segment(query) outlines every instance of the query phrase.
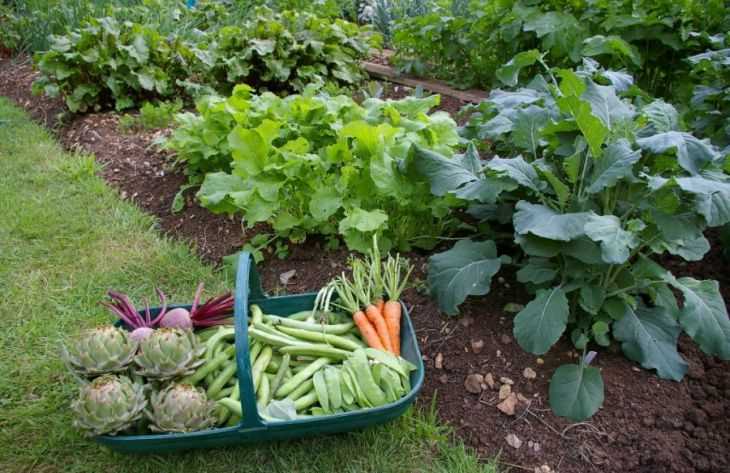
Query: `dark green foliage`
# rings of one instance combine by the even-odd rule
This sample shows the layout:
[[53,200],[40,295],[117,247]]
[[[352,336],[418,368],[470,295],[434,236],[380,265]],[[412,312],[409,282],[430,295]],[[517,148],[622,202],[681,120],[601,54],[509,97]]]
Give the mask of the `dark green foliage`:
[[51,37],[51,49],[45,53],[37,55],[35,59],[41,74],[33,88],[50,96],[63,96],[69,109],[73,112],[82,112],[92,109],[96,110],[111,106],[118,110],[130,108],[144,99],[155,99],[173,96],[176,92],[176,80],[186,78],[193,57],[191,50],[179,40],[163,38],[155,29],[130,22],[120,22],[110,17],[90,20],[81,28],[67,35]]
[[[592,342],[602,347],[618,341],[627,357],[665,378],[680,380],[688,369],[676,346],[679,334],[684,331],[708,354],[730,360],[730,321],[716,282],[675,277],[653,259],[666,253],[691,261],[701,260],[711,247],[703,234],[705,229],[730,223],[730,179],[723,171],[726,160],[716,147],[682,130],[676,109],[662,100],[630,100],[623,95],[631,87],[632,77],[600,68],[596,62],[587,58],[579,70],[555,69],[533,79],[527,87],[511,91],[496,90],[478,108],[462,131],[466,137],[490,141],[498,154],[485,163],[471,158],[448,159],[419,149],[415,166],[430,179],[434,195],[452,195],[470,206],[470,213],[492,226],[511,221],[515,243],[521,251],[517,279],[535,292],[535,298],[514,318],[514,338],[525,350],[540,356],[567,333],[577,349],[585,351]],[[478,243],[462,246],[431,257],[429,280],[443,310],[449,313],[469,294],[484,294],[500,262],[493,245],[487,254]],[[578,420],[594,413],[603,398],[599,372],[583,363],[558,369],[559,380],[551,382],[551,404],[558,414]],[[495,268],[488,271],[473,271],[477,264]],[[533,63],[542,63],[542,57],[529,55]],[[683,305],[678,304],[674,293],[682,293]],[[442,277],[446,266],[454,277]],[[566,399],[552,399],[555,392]],[[514,60],[522,65],[531,61]]]
[[496,69],[517,53],[531,49],[547,52],[550,63],[566,67],[579,64],[583,56],[594,57],[607,67],[626,68],[634,74],[640,87],[667,96],[677,92],[674,87],[679,77],[687,74],[688,68],[682,61],[688,55],[702,50],[703,40],[695,33],[727,31],[730,17],[722,0],[699,1],[647,0],[553,0],[549,1],[517,0],[483,1],[440,1],[429,14],[405,20],[397,25],[394,40],[399,64],[404,70],[419,73],[432,73],[464,86],[475,85],[488,88],[492,85]]

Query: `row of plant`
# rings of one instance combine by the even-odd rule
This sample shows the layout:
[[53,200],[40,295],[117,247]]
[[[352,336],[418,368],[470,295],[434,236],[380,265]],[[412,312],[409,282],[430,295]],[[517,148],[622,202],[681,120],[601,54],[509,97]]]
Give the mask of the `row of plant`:
[[261,221],[270,223],[277,236],[295,243],[303,241],[309,234],[325,235],[335,247],[342,238],[350,249],[365,252],[376,234],[383,249],[433,248],[438,236],[454,229],[456,221],[449,211],[449,199],[433,197],[424,179],[411,176],[400,168],[416,144],[450,156],[459,142],[456,125],[446,112],[427,113],[438,104],[438,96],[392,100],[369,99],[358,105],[351,97],[316,94],[312,90],[282,98],[270,93],[255,95],[247,85],[237,85],[229,98],[207,97],[199,101],[197,112],[178,115],[178,125],[165,146],[176,153],[177,162],[184,166],[192,184],[202,184],[197,195],[202,205],[215,213],[240,214],[249,227]]
[[[429,259],[429,284],[443,311],[453,315],[467,296],[488,294],[491,280],[506,263],[518,267],[517,277],[535,296],[514,318],[514,337],[523,349],[538,356],[545,353],[566,334],[582,356],[579,363],[558,367],[550,384],[550,403],[556,414],[578,420],[591,416],[602,405],[604,388],[599,369],[588,366],[595,355],[589,348],[619,343],[626,356],[667,379],[682,380],[688,366],[676,348],[679,333],[687,333],[706,354],[730,360],[730,320],[717,282],[675,276],[657,261],[665,253],[690,261],[699,261],[711,248],[703,230],[730,223],[730,160],[707,140],[701,140],[684,130],[674,106],[635,92],[630,75],[600,68],[596,62],[587,58],[579,69],[546,69],[525,87],[507,91],[497,90],[478,106],[462,131],[466,138],[488,139],[495,156],[483,162],[472,143],[464,154],[450,157],[419,147],[412,164],[429,179],[434,195],[459,198],[482,231]],[[515,233],[504,242],[496,238],[507,229]],[[534,53],[532,62],[545,64],[543,56]]]
[[335,88],[355,86],[364,78],[358,60],[366,55],[371,47],[378,44],[378,36],[370,34],[356,25],[340,19],[323,19],[311,13],[295,11],[275,12],[265,7],[249,8],[237,23],[229,25],[225,7],[202,7],[186,14],[194,18],[187,23],[195,25],[194,34],[187,28],[167,33],[156,17],[138,22],[130,21],[126,16],[128,8],[115,16],[88,19],[78,27],[64,34],[50,36],[49,50],[37,54],[35,59],[40,75],[34,86],[35,90],[51,96],[62,96],[73,113],[112,107],[121,110],[141,105],[144,101],[165,99],[186,92],[193,97],[212,92],[228,94],[236,83],[247,83],[261,90],[284,92],[301,91],[309,83]]

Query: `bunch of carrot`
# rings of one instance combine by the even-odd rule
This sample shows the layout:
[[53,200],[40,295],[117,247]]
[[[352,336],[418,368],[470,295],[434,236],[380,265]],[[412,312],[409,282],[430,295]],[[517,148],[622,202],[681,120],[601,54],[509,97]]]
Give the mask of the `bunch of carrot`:
[[[387,351],[400,356],[401,296],[413,268],[398,255],[394,256],[388,255],[385,261],[381,261],[376,239],[374,240],[373,247],[365,259],[354,259],[351,263],[352,275],[350,280],[343,274],[334,283],[341,307],[351,313],[364,341],[371,347]],[[387,295],[387,303],[383,298]]]

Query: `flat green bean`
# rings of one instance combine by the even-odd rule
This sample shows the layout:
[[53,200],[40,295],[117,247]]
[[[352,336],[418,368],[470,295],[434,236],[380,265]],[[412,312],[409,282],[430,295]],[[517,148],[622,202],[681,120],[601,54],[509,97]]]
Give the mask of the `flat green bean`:
[[322,357],[314,361],[306,368],[296,374],[289,380],[285,383],[277,390],[276,395],[283,398],[293,391],[303,382],[311,377],[317,370],[331,362],[330,358]]

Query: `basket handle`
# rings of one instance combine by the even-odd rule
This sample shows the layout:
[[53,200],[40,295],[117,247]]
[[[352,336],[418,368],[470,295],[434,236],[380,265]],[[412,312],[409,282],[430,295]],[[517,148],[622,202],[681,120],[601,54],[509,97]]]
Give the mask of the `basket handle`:
[[234,309],[236,355],[241,404],[243,413],[241,428],[262,427],[263,424],[258,412],[250,364],[250,350],[248,340],[248,317],[249,297],[265,297],[261,289],[259,276],[253,263],[250,253],[246,252],[241,252],[238,259],[237,267]]

